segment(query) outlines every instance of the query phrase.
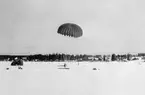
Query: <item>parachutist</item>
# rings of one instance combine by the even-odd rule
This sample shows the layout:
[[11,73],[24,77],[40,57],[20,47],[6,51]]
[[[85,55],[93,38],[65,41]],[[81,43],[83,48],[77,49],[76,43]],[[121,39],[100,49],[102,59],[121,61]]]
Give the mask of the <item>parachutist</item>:
[[65,62],[64,64],[64,68],[67,66]]
[[18,67],[18,69],[22,69],[22,67]]
[[9,68],[6,68],[6,70],[9,70]]

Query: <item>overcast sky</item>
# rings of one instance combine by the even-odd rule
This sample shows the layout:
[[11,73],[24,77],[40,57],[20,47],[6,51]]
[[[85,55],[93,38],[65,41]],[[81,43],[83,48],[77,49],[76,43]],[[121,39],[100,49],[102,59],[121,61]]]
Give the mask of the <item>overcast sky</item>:
[[[0,0],[0,54],[18,54],[41,53],[51,53],[55,52],[70,53],[96,53],[129,52],[145,52],[145,36],[144,38],[145,32],[145,0]],[[78,24],[82,28],[84,33],[82,37],[78,39],[68,37],[57,34],[57,30],[59,26],[64,23],[73,23]]]

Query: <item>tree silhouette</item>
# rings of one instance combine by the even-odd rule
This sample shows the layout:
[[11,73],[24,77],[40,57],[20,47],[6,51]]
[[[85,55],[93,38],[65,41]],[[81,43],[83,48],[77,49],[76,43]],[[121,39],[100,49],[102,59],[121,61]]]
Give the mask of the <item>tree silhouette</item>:
[[116,55],[114,54],[112,54],[111,61],[116,61]]

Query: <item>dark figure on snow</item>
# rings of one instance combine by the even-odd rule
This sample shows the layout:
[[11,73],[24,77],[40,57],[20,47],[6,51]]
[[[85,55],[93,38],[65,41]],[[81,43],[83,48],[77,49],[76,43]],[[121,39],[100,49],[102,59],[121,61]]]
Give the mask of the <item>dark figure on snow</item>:
[[16,57],[11,64],[11,66],[18,66],[18,69],[22,69],[21,66],[23,66],[23,61],[20,59]]
[[67,65],[65,64],[67,63],[64,63],[64,67],[65,69]]

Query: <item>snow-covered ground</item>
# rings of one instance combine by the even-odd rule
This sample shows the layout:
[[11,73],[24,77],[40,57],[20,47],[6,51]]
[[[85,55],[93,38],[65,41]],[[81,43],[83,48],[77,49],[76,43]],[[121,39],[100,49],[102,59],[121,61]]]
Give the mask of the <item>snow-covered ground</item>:
[[[76,62],[64,62],[67,64],[67,68],[71,68],[69,69],[59,69],[57,68],[62,68],[63,62],[24,62],[23,70],[16,69],[18,68],[16,67],[10,67],[10,63],[11,62],[0,62],[0,95],[145,95],[145,62],[133,61],[131,62],[80,62],[79,64]],[[8,70],[6,70],[7,66],[11,68]],[[94,71],[93,68],[97,68]]]

